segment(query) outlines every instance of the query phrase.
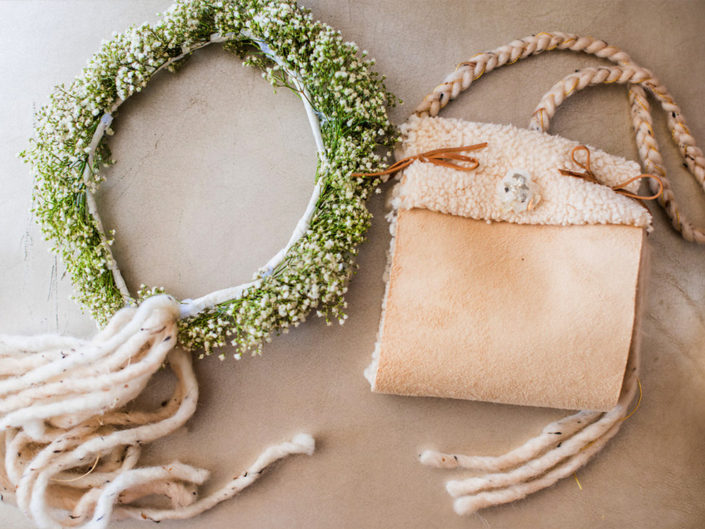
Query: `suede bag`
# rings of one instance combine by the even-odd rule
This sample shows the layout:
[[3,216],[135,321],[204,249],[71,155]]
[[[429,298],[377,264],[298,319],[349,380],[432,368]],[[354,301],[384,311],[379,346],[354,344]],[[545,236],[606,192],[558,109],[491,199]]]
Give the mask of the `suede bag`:
[[[490,123],[478,123],[432,116],[433,100],[401,126],[402,140],[395,157],[408,162],[392,192],[390,224],[392,234],[382,315],[373,360],[365,373],[375,393],[471,399],[511,404],[603,411],[611,410],[619,400],[629,356],[638,354],[639,276],[645,262],[644,237],[651,228],[651,214],[636,197],[643,174],[639,164],[546,132]],[[425,153],[471,145],[475,166],[471,171],[461,163],[433,163]],[[564,98],[571,81],[570,75],[548,93],[534,116],[536,130],[558,106],[552,96],[561,87]],[[639,82],[644,76],[639,68],[612,67],[622,82]],[[590,76],[590,85],[614,80],[596,78],[592,68],[572,73],[574,79]]]
[[[604,447],[641,405],[642,387],[639,379],[641,304],[645,273],[646,235],[651,229],[651,216],[640,199],[656,199],[685,240],[705,245],[705,231],[689,222],[676,204],[655,137],[647,92],[666,111],[666,121],[685,165],[705,189],[705,155],[696,145],[678,105],[650,71],[636,64],[625,52],[600,40],[559,32],[543,32],[476,55],[462,64],[428,95],[404,125],[396,164],[379,175],[404,170],[393,190],[389,218],[392,235],[380,327],[372,362],[365,373],[374,391],[390,394],[474,399],[512,404],[581,409],[546,425],[541,432],[500,455],[478,455],[439,451],[429,446],[418,454],[420,463],[440,468],[471,471],[470,475],[445,482],[456,512],[467,515],[488,507],[516,501],[574,474]],[[578,70],[551,87],[535,110],[529,131],[510,126],[435,117],[441,109],[487,72],[549,50],[567,50],[595,55],[616,65]],[[580,89],[602,83],[626,84],[636,141],[645,174],[636,163],[546,132],[551,118],[562,101]],[[641,179],[648,181],[651,196],[636,194]]]

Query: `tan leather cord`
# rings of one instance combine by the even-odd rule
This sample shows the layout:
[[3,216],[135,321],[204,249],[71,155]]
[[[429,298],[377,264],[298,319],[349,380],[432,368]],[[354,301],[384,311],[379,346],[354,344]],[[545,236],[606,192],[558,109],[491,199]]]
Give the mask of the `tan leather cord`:
[[[509,43],[494,50],[479,53],[462,63],[426,96],[415,112],[421,116],[427,115],[434,116],[453,99],[486,73],[502,66],[551,50],[565,50],[585,53],[609,60],[618,65],[612,67],[586,68],[568,76],[552,88],[544,97],[533,115],[530,128],[547,132],[552,117],[558,105],[571,94],[589,85],[604,83],[627,83],[633,123],[636,134],[636,142],[645,172],[659,176],[663,191],[658,201],[670,219],[673,226],[688,241],[705,244],[705,230],[693,225],[680,210],[663,166],[663,161],[653,131],[650,109],[643,86],[659,101],[667,116],[668,127],[688,169],[705,191],[705,155],[697,146],[680,109],[668,91],[653,75],[650,71],[636,64],[626,52],[597,39],[560,32],[542,32]],[[654,180],[650,180],[651,191],[656,193],[660,185]]]
[[[663,194],[663,183],[661,179],[655,175],[646,173],[641,174],[633,177],[622,183],[611,187],[614,191],[627,197],[639,200],[656,200]],[[633,182],[640,180],[641,179],[648,179],[655,180],[659,186],[659,189],[653,194],[649,196],[634,194],[624,188]]]
[[[466,171],[471,171],[475,169],[479,166],[479,162],[477,158],[459,154],[463,152],[476,150],[487,147],[487,142],[478,144],[456,147],[441,148],[406,157],[396,162],[383,171],[364,173],[352,173],[351,176],[356,177],[373,177],[377,176],[390,175],[404,169],[417,160],[457,170]],[[470,165],[462,165],[453,161],[467,163]]]
[[[643,173],[611,187],[614,191],[627,197],[639,200],[651,200],[658,199],[663,192],[664,188],[661,178],[652,174]],[[591,154],[589,148],[585,145],[580,144],[574,147],[571,151],[571,160],[584,171],[580,172],[566,169],[559,169],[560,173],[565,176],[571,176],[583,179],[596,184],[602,184],[591,170]],[[626,188],[628,185],[640,179],[652,179],[656,181],[659,189],[650,196],[643,196],[629,192]],[[586,152],[586,157],[584,162],[578,159],[575,154],[579,151]]]

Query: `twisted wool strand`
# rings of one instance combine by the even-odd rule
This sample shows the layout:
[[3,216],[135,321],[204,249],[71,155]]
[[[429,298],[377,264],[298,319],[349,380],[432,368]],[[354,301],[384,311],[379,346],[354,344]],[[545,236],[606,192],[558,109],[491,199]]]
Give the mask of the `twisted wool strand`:
[[[493,473],[461,480],[448,481],[447,486],[448,491],[453,497],[468,496],[490,489],[510,488],[518,483],[525,483],[540,477],[552,469],[569,464],[573,470],[557,478],[553,482],[572,473],[580,466],[588,461],[590,455],[586,449],[598,443],[603,444],[617,432],[621,423],[628,412],[629,406],[635,395],[638,387],[637,372],[638,354],[634,354],[628,365],[625,383],[617,405],[594,422],[574,433],[558,431],[554,432],[553,448],[536,456],[525,462],[521,462],[510,471]],[[578,466],[573,468],[574,463]]]
[[505,65],[551,50],[566,50],[584,53],[607,59],[620,65],[634,64],[632,59],[623,51],[602,41],[588,37],[581,37],[574,34],[559,32],[543,32],[508,43],[493,50],[476,54],[469,60],[459,64],[455,71],[447,76],[442,83],[437,86],[424,99],[414,112],[420,116],[435,116],[453,99],[486,73]]
[[420,462],[426,465],[450,469],[461,468],[494,472],[502,471],[524,463],[533,459],[564,438],[568,438],[598,419],[603,413],[584,410],[549,424],[543,430],[540,435],[529,440],[524,444],[500,456],[471,456],[459,454],[450,454],[432,450],[425,450],[419,455]]
[[[686,239],[701,244],[705,244],[705,231],[701,228],[694,226],[680,210],[678,206],[669,180],[666,176],[663,161],[653,129],[653,122],[649,104],[644,89],[638,86],[633,86],[629,93],[630,97],[632,119],[635,132],[637,136],[637,142],[640,158],[647,172],[655,174],[660,176],[663,184],[663,192],[658,201],[666,212],[674,228],[683,234]],[[687,168],[705,189],[705,158],[701,149],[696,146],[693,138],[678,107],[674,103],[667,106],[672,110],[666,108],[668,125],[678,146]],[[650,185],[653,192],[656,183],[651,181]]]
[[[651,113],[644,86],[657,98],[668,115],[668,126],[690,172],[705,189],[705,158],[692,137],[679,108],[664,86],[659,83],[650,71],[635,64],[626,53],[602,41],[561,33],[542,33],[476,56],[462,64],[417,107],[417,114],[434,116],[452,99],[487,71],[548,50],[561,49],[590,53],[617,63],[616,67],[586,68],[566,77],[547,92],[532,116],[531,129],[546,131],[558,105],[577,90],[599,83],[627,83],[631,112],[639,152],[646,171],[660,176],[665,190],[659,201],[675,227],[687,240],[705,244],[704,232],[690,224],[679,211],[663,166],[663,162],[653,130]],[[419,458],[423,464],[444,468],[466,468],[489,472],[484,475],[463,480],[452,480],[447,483],[447,491],[455,497],[454,508],[458,514],[469,514],[484,508],[517,500],[548,487],[571,474],[584,465],[619,431],[621,424],[628,416],[628,407],[640,386],[638,379],[639,347],[634,347],[629,359],[623,387],[617,406],[607,413],[582,411],[547,425],[539,435],[521,446],[502,455],[493,457],[451,454],[430,450],[423,451]],[[658,183],[652,182],[651,189],[655,194]]]
[[540,476],[536,479],[515,484],[504,489],[486,491],[471,495],[459,497],[454,502],[454,509],[458,515],[470,514],[484,508],[511,502],[521,499],[531,494],[549,487],[559,480],[571,475],[586,463],[590,458],[601,450],[610,438],[617,433],[619,426],[614,426],[601,438],[597,440],[592,444],[586,446],[583,452],[565,461],[547,473]]
[[[0,417],[0,446],[4,447],[0,469],[0,485],[4,495],[14,499],[22,511],[41,528],[83,527],[97,529],[106,527],[111,518],[133,518],[154,520],[190,518],[231,497],[253,483],[272,462],[292,454],[313,454],[314,442],[310,436],[301,434],[286,442],[266,449],[246,471],[206,497],[199,499],[197,488],[209,478],[209,472],[177,461],[164,465],[138,468],[141,446],[165,436],[181,427],[194,413],[198,396],[198,387],[189,354],[175,347],[179,306],[172,298],[162,295],[148,299],[137,308],[127,308],[117,312],[106,328],[90,342],[61,336],[16,337],[0,336]],[[126,405],[142,392],[148,381],[166,361],[178,380],[172,397],[155,411],[129,410]],[[154,495],[166,498],[172,507],[134,506],[135,501]]]

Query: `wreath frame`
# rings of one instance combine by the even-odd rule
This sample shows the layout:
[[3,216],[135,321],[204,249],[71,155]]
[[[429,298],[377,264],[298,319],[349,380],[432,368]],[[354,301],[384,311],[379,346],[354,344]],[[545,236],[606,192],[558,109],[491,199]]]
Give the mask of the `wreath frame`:
[[104,136],[112,134],[111,122],[120,104],[144,88],[152,77],[164,68],[175,72],[195,50],[216,42],[242,57],[245,65],[261,68],[263,76],[274,86],[295,89],[304,103],[318,149],[314,193],[287,246],[256,273],[253,281],[180,303],[179,341],[188,350],[203,349],[201,357],[229,343],[235,347],[234,356],[239,359],[244,351],[258,352],[271,335],[299,325],[314,308],[330,325],[333,320],[345,321],[347,283],[355,270],[354,257],[372,218],[364,203],[380,181],[352,174],[372,171],[381,165],[380,146],[392,147],[398,136],[395,128],[388,120],[386,109],[398,101],[384,86],[384,78],[372,70],[373,63],[354,43],[344,42],[340,33],[312,16],[292,0],[178,0],[157,23],[135,26],[105,42],[70,85],[56,85],[47,104],[36,113],[35,135],[20,156],[31,165],[34,179],[33,212],[46,238],[54,242],[52,250],[61,256],[75,289],[74,297],[101,326],[123,305],[132,305],[165,289],[142,287],[135,298],[129,293],[110,248],[116,232],[104,232],[93,195],[103,178],[99,168],[114,163]]

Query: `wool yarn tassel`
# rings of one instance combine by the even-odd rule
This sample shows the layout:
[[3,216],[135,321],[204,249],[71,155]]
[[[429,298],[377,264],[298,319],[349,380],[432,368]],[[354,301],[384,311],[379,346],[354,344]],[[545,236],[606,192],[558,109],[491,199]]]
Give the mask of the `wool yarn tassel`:
[[[106,328],[90,341],[53,335],[30,337],[0,336],[0,451],[0,486],[4,499],[13,499],[24,513],[41,528],[58,529],[71,527],[106,528],[111,518],[132,518],[154,520],[190,518],[233,496],[254,482],[268,465],[291,454],[313,454],[315,442],[311,436],[300,433],[290,441],[266,449],[251,467],[218,490],[199,500],[196,489],[209,478],[208,471],[177,462],[153,467],[137,467],[142,446],[168,435],[182,426],[194,414],[198,397],[198,387],[189,354],[176,346],[179,304],[170,296],[160,295],[148,299],[137,308],[125,308],[115,314]],[[142,393],[152,376],[166,361],[178,380],[173,395],[162,407],[152,411],[127,410],[126,405]],[[136,506],[135,501],[155,494],[170,501],[171,508]]]
[[638,376],[639,348],[635,346],[628,361],[623,388],[617,405],[608,412],[581,411],[547,425],[540,434],[517,448],[499,456],[494,457],[448,454],[428,449],[420,454],[420,463],[441,468],[462,468],[486,471],[484,475],[458,480],[451,480],[446,483],[447,492],[455,498],[454,509],[458,514],[471,514],[484,508],[514,501],[551,486],[559,480],[571,475],[590,460],[619,430],[623,422],[630,415],[629,406],[641,388]]

